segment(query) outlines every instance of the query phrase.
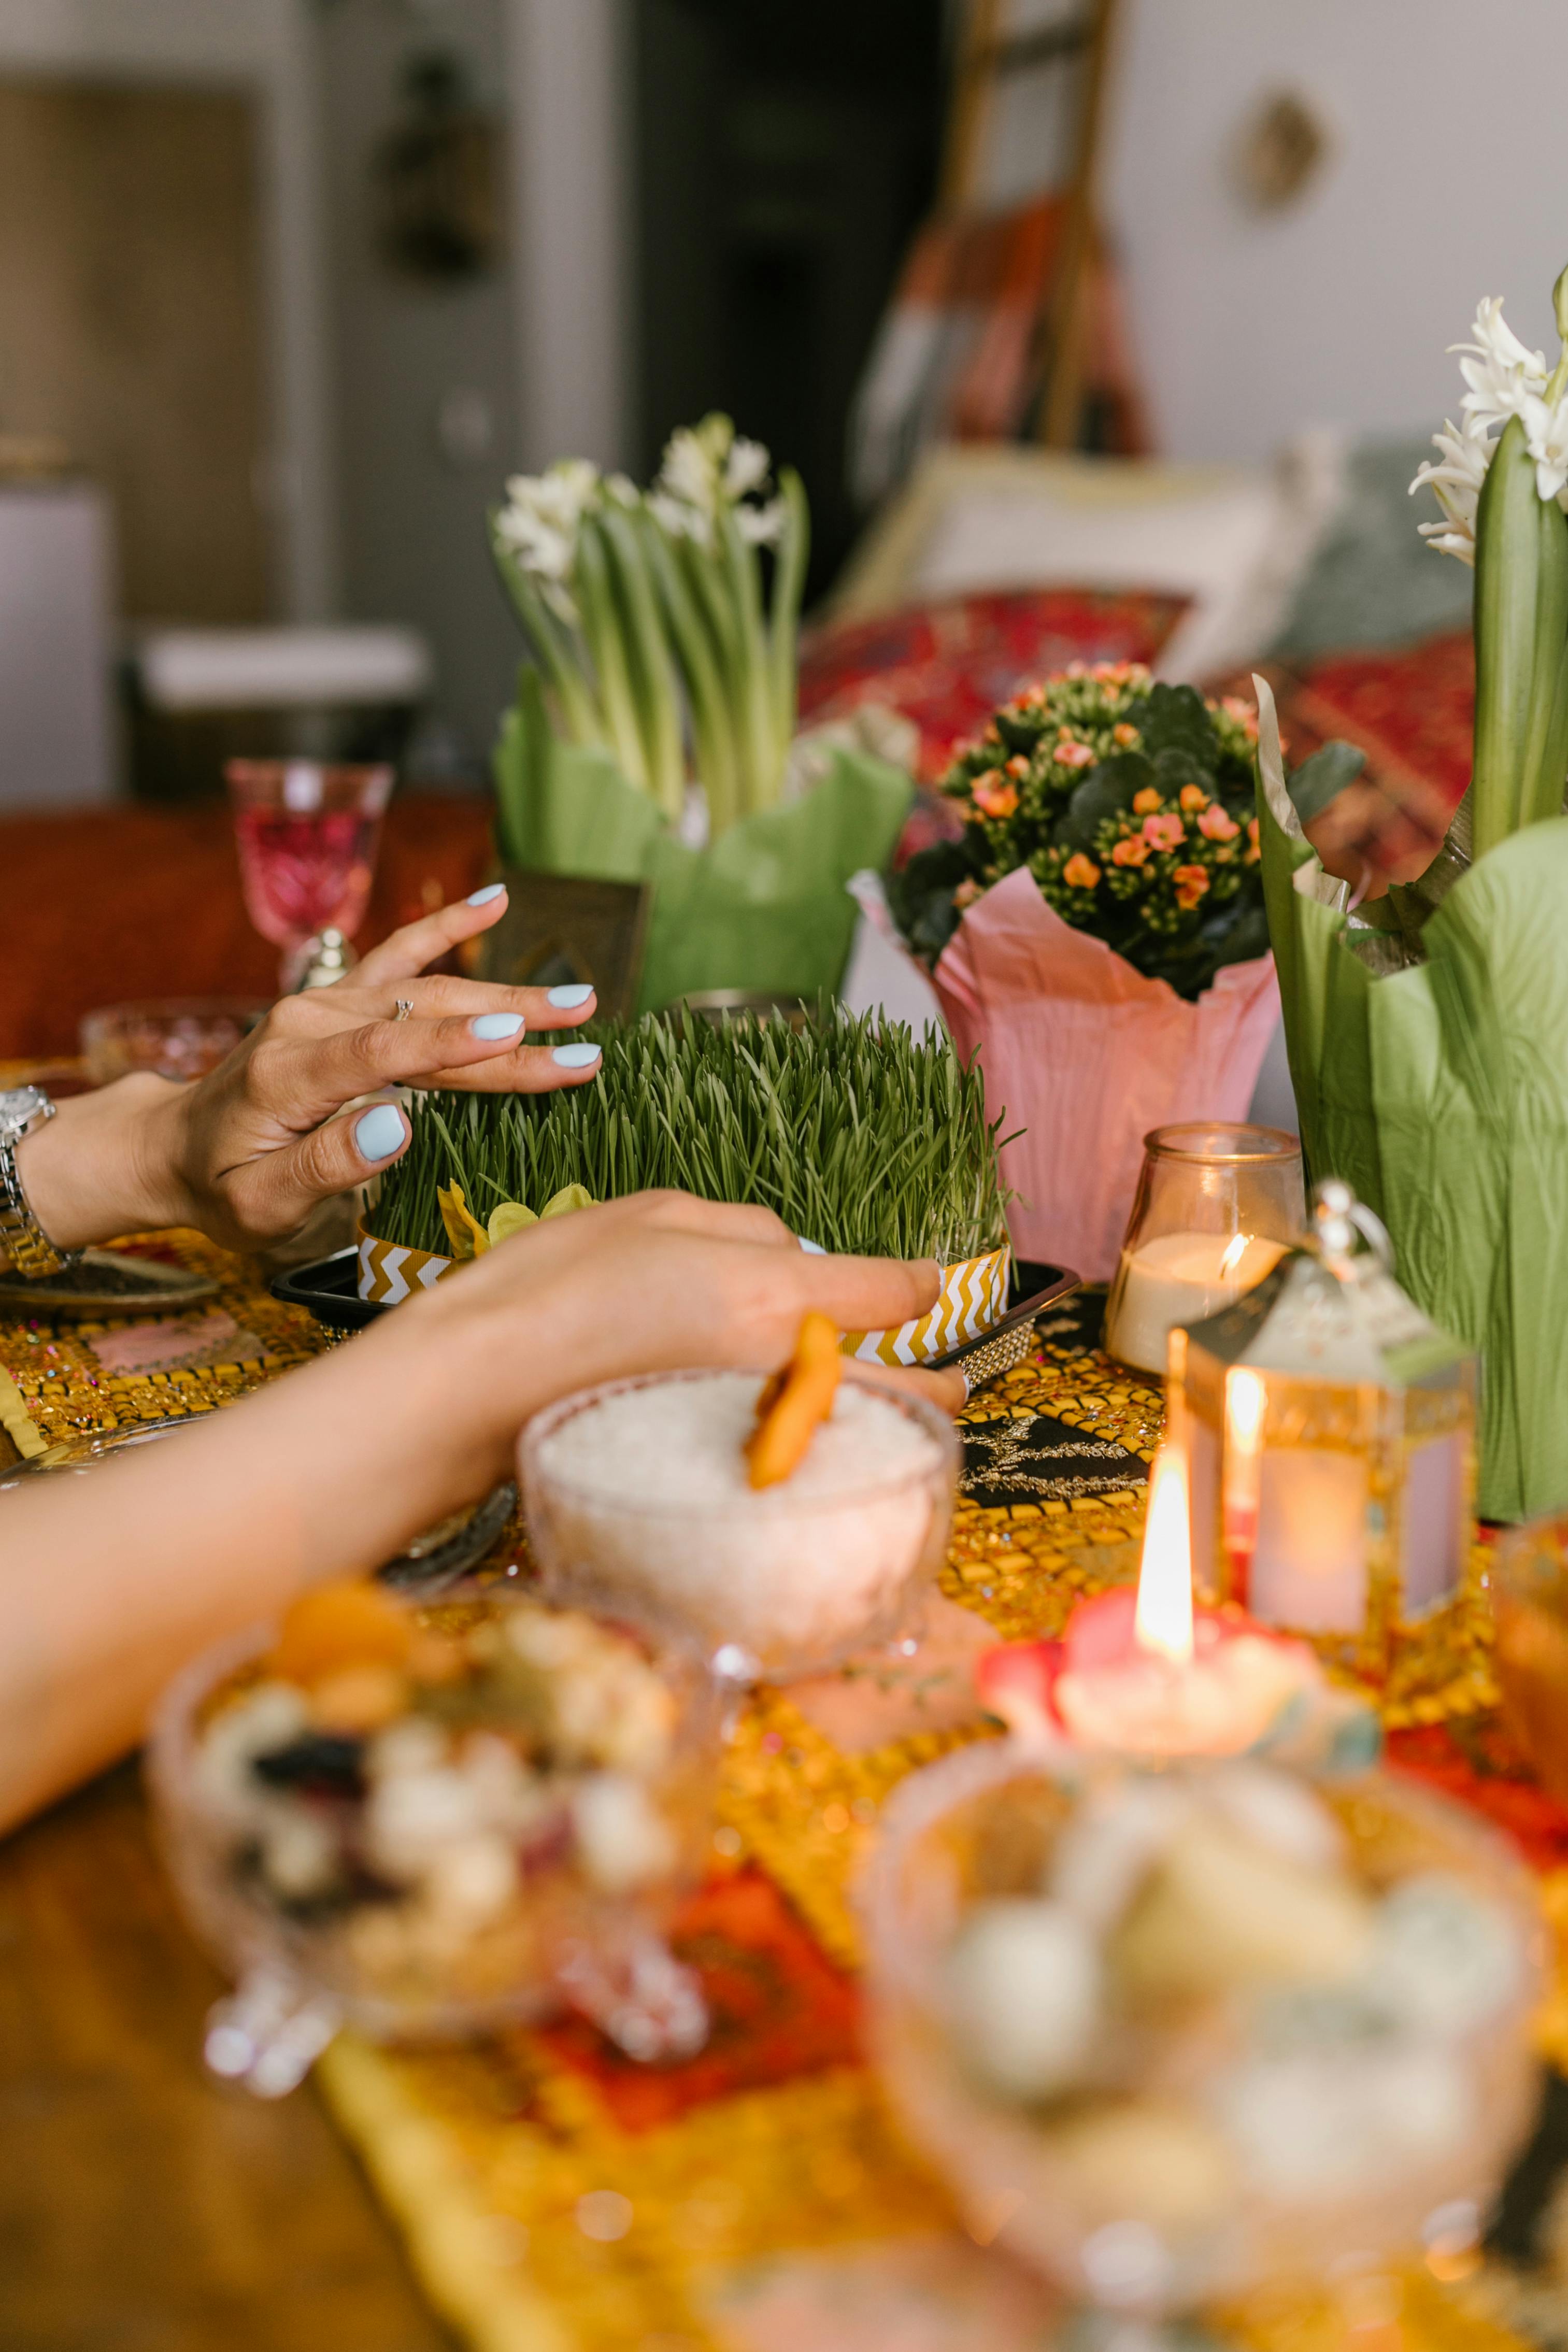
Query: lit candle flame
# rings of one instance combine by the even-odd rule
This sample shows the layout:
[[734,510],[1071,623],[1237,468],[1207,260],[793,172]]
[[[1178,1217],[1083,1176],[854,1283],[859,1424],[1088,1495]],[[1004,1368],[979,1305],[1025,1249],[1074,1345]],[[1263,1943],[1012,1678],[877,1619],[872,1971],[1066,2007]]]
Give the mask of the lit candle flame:
[[1240,1263],[1249,1244],[1251,1237],[1244,1234],[1237,1233],[1221,1255],[1218,1270],[1221,1280],[1226,1280]]
[[1260,1375],[1250,1370],[1241,1366],[1228,1372],[1226,1386],[1226,1404],[1228,1437],[1232,1444],[1246,1450],[1255,1450],[1262,1426],[1266,1403],[1266,1386]]
[[1162,1655],[1176,1664],[1189,1662],[1194,1651],[1191,1549],[1185,1461],[1179,1448],[1168,1446],[1160,1451],[1152,1469],[1134,1621],[1134,1638],[1139,1649]]

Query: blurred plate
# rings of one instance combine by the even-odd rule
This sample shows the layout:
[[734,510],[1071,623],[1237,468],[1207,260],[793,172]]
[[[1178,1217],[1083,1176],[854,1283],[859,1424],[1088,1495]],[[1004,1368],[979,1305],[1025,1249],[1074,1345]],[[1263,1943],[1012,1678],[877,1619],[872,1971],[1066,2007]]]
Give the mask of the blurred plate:
[[10,1272],[0,1274],[0,1310],[37,1309],[51,1313],[138,1315],[161,1309],[175,1311],[216,1295],[216,1281],[179,1267],[126,1254],[93,1248],[54,1275],[29,1279]]

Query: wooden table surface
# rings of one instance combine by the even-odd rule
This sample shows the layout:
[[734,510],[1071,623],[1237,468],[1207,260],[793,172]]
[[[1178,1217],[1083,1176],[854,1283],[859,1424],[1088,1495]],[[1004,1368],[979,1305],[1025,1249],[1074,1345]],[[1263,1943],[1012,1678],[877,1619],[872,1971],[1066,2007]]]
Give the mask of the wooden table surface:
[[137,1767],[123,1765],[0,1844],[0,2345],[7,2352],[449,2352],[449,2339],[425,2309],[392,2233],[310,2087],[271,2104],[209,2084],[200,2064],[202,2019],[222,1983],[184,1927],[153,1851]]

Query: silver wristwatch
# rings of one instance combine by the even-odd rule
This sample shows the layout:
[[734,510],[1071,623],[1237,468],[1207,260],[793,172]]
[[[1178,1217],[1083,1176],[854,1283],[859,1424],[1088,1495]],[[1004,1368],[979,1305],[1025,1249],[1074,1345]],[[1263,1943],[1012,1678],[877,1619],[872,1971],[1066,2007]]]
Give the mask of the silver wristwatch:
[[15,1273],[30,1279],[51,1276],[75,1262],[79,1253],[58,1250],[43,1231],[26,1198],[16,1164],[16,1148],[30,1134],[56,1115],[56,1106],[41,1088],[28,1086],[12,1089],[0,1089],[0,1258],[6,1258]]

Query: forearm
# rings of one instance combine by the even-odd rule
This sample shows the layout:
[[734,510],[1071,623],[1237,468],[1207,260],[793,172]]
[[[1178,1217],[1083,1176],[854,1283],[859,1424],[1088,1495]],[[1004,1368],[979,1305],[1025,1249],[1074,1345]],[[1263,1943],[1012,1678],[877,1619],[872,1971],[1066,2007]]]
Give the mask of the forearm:
[[188,1089],[147,1073],[59,1103],[55,1115],[16,1148],[16,1166],[31,1208],[48,1238],[61,1249],[77,1249],[124,1234],[186,1221],[191,1210],[177,1175],[183,1108]]
[[474,1392],[471,1333],[460,1323],[412,1310],[195,1428],[80,1479],[41,1478],[0,1498],[0,1831],[135,1744],[158,1692],[184,1661],[212,1642],[274,1614],[297,1592],[321,1580],[372,1568],[419,1530],[506,1474],[510,1427],[462,1423],[450,1400]]

